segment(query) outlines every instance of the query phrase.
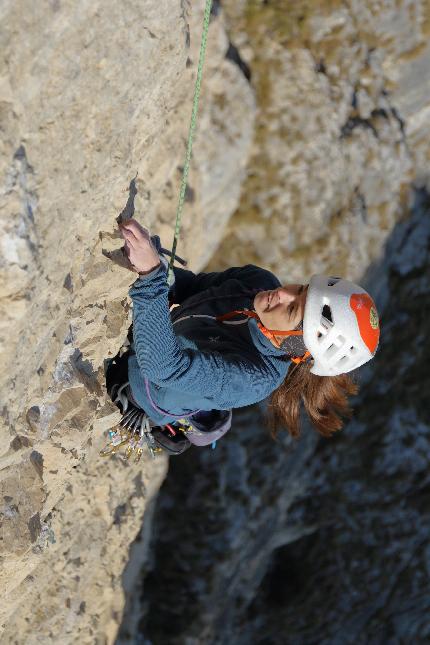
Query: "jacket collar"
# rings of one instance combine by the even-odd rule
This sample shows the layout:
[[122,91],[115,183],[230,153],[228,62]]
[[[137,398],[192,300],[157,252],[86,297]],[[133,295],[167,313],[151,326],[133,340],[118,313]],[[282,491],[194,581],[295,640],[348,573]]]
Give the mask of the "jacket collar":
[[264,335],[258,327],[256,318],[249,318],[248,325],[253,342],[258,351],[262,354],[266,356],[272,356],[280,358],[285,358],[286,354],[283,350],[275,347]]

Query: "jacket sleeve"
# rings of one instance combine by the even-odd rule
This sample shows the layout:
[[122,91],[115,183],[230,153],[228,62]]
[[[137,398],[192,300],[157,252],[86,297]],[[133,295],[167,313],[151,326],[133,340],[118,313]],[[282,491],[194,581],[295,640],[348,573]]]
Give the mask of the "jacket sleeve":
[[201,273],[196,274],[191,271],[176,267],[174,267],[175,282],[174,289],[174,303],[181,304],[188,298],[211,287],[218,287],[226,281],[230,279],[237,279],[245,286],[251,289],[258,285],[262,285],[267,280],[267,289],[274,289],[273,281],[280,283],[272,273],[255,265],[249,264],[241,267],[232,267],[224,271],[219,272]]
[[165,268],[161,266],[150,273],[137,279],[128,292],[133,302],[133,316],[134,342],[137,361],[142,375],[157,385],[166,386],[186,392],[211,396],[231,407],[244,405],[264,399],[272,389],[273,377],[264,364],[254,364],[238,356],[226,357],[217,352],[209,352],[180,347],[173,329],[168,304],[168,288]]

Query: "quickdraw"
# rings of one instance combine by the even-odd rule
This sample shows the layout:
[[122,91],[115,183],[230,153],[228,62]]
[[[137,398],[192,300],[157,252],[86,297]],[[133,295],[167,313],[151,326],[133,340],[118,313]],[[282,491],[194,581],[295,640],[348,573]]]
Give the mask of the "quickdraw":
[[110,442],[99,452],[100,456],[104,457],[113,455],[118,452],[120,448],[125,447],[123,458],[127,462],[134,453],[135,456],[134,463],[138,463],[141,459],[145,445],[153,459],[156,453],[162,452],[161,448],[157,447],[151,433],[142,427],[138,432],[123,428],[109,431]]
[[138,463],[143,455],[145,444],[152,458],[155,458],[155,454],[163,450],[156,445],[151,432],[151,428],[148,415],[143,411],[131,405],[129,409],[129,402],[123,391],[127,386],[128,382],[122,385],[118,392],[114,402],[120,401],[123,407],[122,414],[122,418],[117,428],[109,431],[109,442],[99,453],[102,457],[110,456],[118,452],[121,448],[125,447],[124,460],[128,461],[133,454],[135,455],[134,463]]

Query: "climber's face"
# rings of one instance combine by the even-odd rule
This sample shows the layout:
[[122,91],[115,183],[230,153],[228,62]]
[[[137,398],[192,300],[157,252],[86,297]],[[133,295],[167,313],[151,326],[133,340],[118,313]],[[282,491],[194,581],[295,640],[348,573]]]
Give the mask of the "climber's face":
[[[254,308],[262,323],[268,330],[278,330],[287,331],[294,330],[303,319],[305,306],[307,295],[308,285],[296,284],[289,284],[273,290],[260,292],[255,296],[254,303]],[[283,339],[279,337],[280,342]]]

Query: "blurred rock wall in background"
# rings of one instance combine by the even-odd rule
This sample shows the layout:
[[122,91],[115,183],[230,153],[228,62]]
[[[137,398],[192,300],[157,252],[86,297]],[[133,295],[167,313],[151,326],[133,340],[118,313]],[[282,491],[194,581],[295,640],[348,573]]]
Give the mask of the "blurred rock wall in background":
[[254,144],[242,190],[240,206],[230,219],[222,242],[210,263],[211,269],[251,262],[268,265],[283,280],[293,282],[308,278],[312,273],[328,271],[357,280],[370,262],[377,258],[392,227],[407,211],[410,182],[428,186],[429,141],[430,7],[427,1],[361,0],[223,0],[221,4],[230,36],[243,69],[247,70],[257,98]]

